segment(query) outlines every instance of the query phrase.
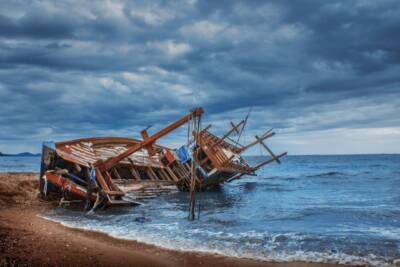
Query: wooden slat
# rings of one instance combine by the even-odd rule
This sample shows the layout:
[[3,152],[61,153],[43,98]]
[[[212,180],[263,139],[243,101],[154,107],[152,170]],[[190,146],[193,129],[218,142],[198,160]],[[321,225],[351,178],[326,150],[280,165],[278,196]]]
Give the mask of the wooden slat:
[[112,169],[112,170],[117,179],[122,179],[118,172],[118,171],[115,167],[113,168]]
[[276,160],[277,157],[278,159],[286,155],[288,153],[286,152],[285,152],[281,154],[276,156],[275,158],[272,158],[260,163],[253,167],[254,170],[256,170],[263,166],[272,162]]
[[177,177],[170,167],[166,167],[165,169],[173,179],[175,181],[179,181],[178,177]]
[[135,169],[137,168],[132,167],[130,168],[129,168],[134,178],[139,181],[141,180],[141,178],[139,172]]
[[154,171],[152,167],[149,167],[149,171],[153,174],[151,175],[154,175],[155,179],[158,180],[163,180],[161,179],[160,179],[156,173]]
[[110,190],[110,189],[105,179],[99,169],[96,168],[96,176],[97,180],[100,184],[101,188],[104,190]]
[[87,155],[89,157],[93,158],[97,158],[95,154],[93,153],[95,152],[89,151],[86,149],[82,147],[78,144],[76,145],[74,145],[70,147],[72,150],[76,150],[82,153],[83,154]]
[[112,181],[112,179],[109,173],[107,172],[109,171],[105,171],[104,173],[104,177],[111,191],[117,191],[118,189]]
[[169,177],[162,168],[160,168],[157,170],[160,175],[162,178],[162,180],[169,181],[170,181]]
[[280,164],[281,164],[280,160],[276,156],[270,148],[265,144],[261,138],[256,135],[255,137],[257,141],[259,141],[262,146],[268,151],[272,158],[273,158]]
[[124,192],[120,191],[113,191],[105,190],[104,192],[109,195],[114,196],[124,196],[125,194]]
[[173,177],[169,176],[171,175],[166,171],[166,168],[161,168],[161,171],[164,175],[165,176],[167,177],[168,181],[170,181],[174,182],[175,181]]
[[154,181],[158,179],[153,175],[153,174],[150,167],[147,167],[145,170],[150,179]]

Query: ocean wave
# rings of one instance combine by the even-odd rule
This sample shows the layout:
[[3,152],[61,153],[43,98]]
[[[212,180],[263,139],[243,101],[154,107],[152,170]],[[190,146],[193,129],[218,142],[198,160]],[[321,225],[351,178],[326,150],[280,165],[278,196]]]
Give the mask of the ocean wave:
[[[293,261],[355,265],[356,266],[363,265],[388,267],[392,265],[393,260],[370,253],[365,255],[351,255],[336,249],[320,252],[301,249],[301,244],[311,240],[315,242],[321,241],[321,238],[310,234],[284,233],[269,234],[252,231],[236,233],[228,233],[221,231],[217,232],[201,229],[184,230],[190,236],[199,234],[205,236],[209,241],[204,242],[194,239],[183,239],[175,238],[162,234],[166,232],[176,231],[180,228],[178,224],[154,224],[156,231],[152,233],[144,232],[137,229],[117,229],[111,226],[107,227],[87,224],[78,226],[76,222],[61,220],[47,216],[41,216],[42,218],[56,222],[66,227],[99,232],[104,233],[114,238],[125,240],[132,240],[173,250],[189,252],[199,252],[215,254],[232,257],[254,259],[263,261],[280,262],[295,262]],[[297,244],[298,249],[292,250],[283,249],[281,245],[286,243]],[[263,247],[263,251],[258,251],[256,247]]]
[[309,175],[305,176],[308,177],[318,177],[331,176],[335,176],[342,175],[343,173],[336,171],[332,171],[328,172],[325,172],[317,174]]
[[93,217],[82,216],[82,212],[76,213],[63,209],[48,216],[73,227],[104,232],[114,237],[138,241],[177,250],[188,250],[273,261],[304,261],[342,263],[357,265],[390,266],[394,259],[400,259],[400,233],[399,229],[400,197],[396,189],[400,181],[399,162],[384,160],[385,168],[369,168],[374,163],[380,164],[381,160],[371,156],[371,161],[360,158],[327,157],[316,160],[312,158],[305,163],[296,159],[281,165],[271,165],[269,169],[261,170],[260,177],[248,176],[234,182],[222,185],[217,192],[203,192],[196,195],[201,206],[201,219],[189,222],[187,218],[187,193],[181,192],[146,201],[144,205],[113,214],[115,209],[100,211]]
[[275,180],[282,181],[295,181],[299,179],[296,177],[281,175],[283,176],[262,177],[264,178],[260,181],[271,181]]
[[257,189],[262,189],[263,192],[287,192],[296,191],[293,189],[289,189],[287,185],[282,184],[278,183],[273,183],[264,181],[259,183],[255,182],[246,182],[239,185],[239,188],[241,188],[246,192],[251,192]]

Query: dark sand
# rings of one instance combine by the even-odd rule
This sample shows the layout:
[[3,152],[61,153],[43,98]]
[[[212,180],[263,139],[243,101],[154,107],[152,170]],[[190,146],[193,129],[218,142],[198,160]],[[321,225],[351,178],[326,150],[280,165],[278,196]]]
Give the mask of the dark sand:
[[296,266],[303,267],[308,266],[315,267],[340,266],[332,264],[303,263],[299,262],[283,263],[275,263],[226,257],[212,254],[184,252],[169,250],[136,242],[116,239],[101,233],[68,228],[56,223],[40,218],[38,214],[54,207],[54,203],[44,202],[38,198],[38,178],[36,173],[0,173],[0,266],[136,266],[140,267],[153,266],[257,266],[292,267]]

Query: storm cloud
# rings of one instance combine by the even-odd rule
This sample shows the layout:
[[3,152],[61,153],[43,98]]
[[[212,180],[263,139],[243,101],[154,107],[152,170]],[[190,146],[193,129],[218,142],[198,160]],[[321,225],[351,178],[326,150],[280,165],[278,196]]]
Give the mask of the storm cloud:
[[[327,1],[188,1],[1,1],[0,7],[0,151],[13,153],[23,150],[38,152],[42,140],[59,140],[90,136],[118,135],[138,137],[138,131],[149,125],[153,125],[152,132],[185,114],[195,106],[205,107],[204,123],[213,122],[213,130],[220,135],[229,125],[230,120],[237,121],[245,116],[251,108],[251,115],[246,134],[247,142],[255,134],[274,126],[279,133],[273,142],[274,147],[294,153],[363,153],[400,152],[400,4],[399,0]],[[179,143],[174,137],[167,137],[164,142]]]

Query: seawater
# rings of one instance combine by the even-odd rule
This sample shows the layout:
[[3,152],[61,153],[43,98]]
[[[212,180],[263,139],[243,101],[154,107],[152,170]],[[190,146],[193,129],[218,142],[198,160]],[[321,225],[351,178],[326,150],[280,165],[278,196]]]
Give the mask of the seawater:
[[14,156],[0,156],[0,172],[39,172],[40,170],[40,165],[41,157],[39,156],[26,157]]
[[[374,266],[392,266],[394,260],[400,258],[400,155],[339,155],[337,156],[289,156],[284,158],[281,165],[271,164],[259,171],[259,177],[246,176],[234,182],[225,184],[218,190],[198,193],[197,200],[200,210],[200,218],[194,221],[188,221],[188,193],[180,192],[162,196],[145,202],[142,206],[101,211],[91,216],[87,216],[80,210],[60,208],[44,215],[48,219],[58,221],[68,226],[104,232],[114,237],[139,241],[173,249],[218,253],[231,256],[278,261],[298,261],[329,262],[353,264],[368,264]],[[263,159],[250,156],[249,161],[253,164]]]

